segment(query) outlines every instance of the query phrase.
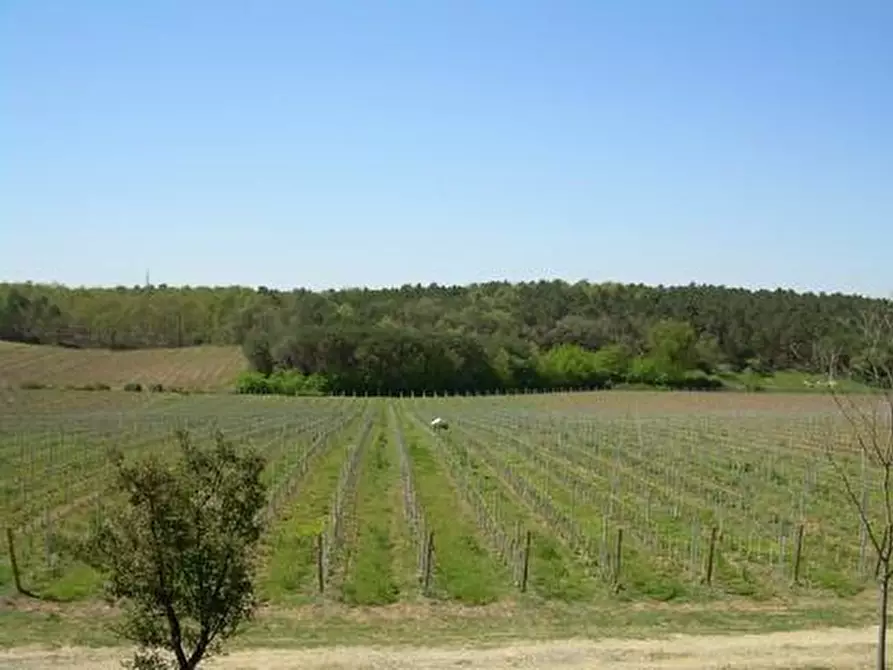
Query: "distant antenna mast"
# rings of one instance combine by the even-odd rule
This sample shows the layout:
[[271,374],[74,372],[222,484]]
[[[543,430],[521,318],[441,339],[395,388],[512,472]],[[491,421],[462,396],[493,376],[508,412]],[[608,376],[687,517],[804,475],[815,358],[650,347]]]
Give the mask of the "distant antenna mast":
[[146,270],[145,278],[145,282],[146,288],[150,288],[151,286],[149,269]]

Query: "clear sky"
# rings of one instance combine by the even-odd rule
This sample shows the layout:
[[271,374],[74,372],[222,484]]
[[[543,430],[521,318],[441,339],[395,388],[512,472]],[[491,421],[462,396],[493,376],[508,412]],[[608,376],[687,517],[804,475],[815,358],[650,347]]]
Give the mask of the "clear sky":
[[893,2],[845,0],[579,0],[342,0],[188,0],[0,0],[0,279],[108,285],[141,283],[148,267],[154,283],[328,287],[557,278],[674,284],[698,282],[892,295],[893,289]]

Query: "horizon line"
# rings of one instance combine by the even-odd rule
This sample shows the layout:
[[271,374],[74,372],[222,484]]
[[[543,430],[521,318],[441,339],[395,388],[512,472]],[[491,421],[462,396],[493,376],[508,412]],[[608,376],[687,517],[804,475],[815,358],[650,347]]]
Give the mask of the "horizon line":
[[642,287],[654,289],[675,290],[686,288],[707,288],[756,293],[791,293],[802,296],[840,296],[885,301],[893,301],[893,291],[885,296],[854,291],[802,289],[783,285],[759,286],[733,285],[692,281],[686,284],[671,284],[604,280],[600,281],[584,278],[574,280],[558,277],[549,278],[519,280],[495,279],[449,284],[441,284],[435,281],[427,282],[405,282],[401,284],[367,285],[348,285],[320,287],[293,285],[286,287],[263,284],[178,284],[162,282],[136,284],[73,284],[57,281],[23,280],[0,280],[0,286],[22,286],[59,288],[72,291],[81,290],[115,291],[166,290],[210,290],[247,289],[255,292],[266,291],[281,293],[311,292],[316,293],[334,293],[354,291],[393,292],[407,288],[436,289],[466,289],[497,285],[531,285],[557,283],[567,285]]

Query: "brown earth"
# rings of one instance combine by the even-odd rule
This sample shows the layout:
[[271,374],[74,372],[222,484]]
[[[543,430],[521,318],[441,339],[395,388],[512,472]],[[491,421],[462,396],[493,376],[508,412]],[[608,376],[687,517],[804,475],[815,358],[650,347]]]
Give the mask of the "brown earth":
[[126,351],[114,351],[94,349],[72,349],[50,346],[0,342],[0,386],[18,387],[24,384],[37,384],[57,387],[105,384],[117,388],[132,381],[147,385],[158,383],[168,387],[209,390],[231,387],[238,374],[247,368],[247,363],[239,348],[230,346],[203,346],[166,349],[153,349]]

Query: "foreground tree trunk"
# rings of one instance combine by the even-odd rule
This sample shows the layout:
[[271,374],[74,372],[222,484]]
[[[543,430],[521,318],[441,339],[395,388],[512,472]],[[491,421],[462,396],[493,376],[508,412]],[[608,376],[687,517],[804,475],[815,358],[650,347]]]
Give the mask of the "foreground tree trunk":
[[[833,439],[827,441],[825,452],[830,463],[839,476],[846,496],[859,515],[861,526],[874,551],[877,561],[874,575],[878,585],[878,637],[876,663],[877,670],[886,670],[888,610],[890,581],[893,576],[893,309],[887,307],[863,314],[862,343],[863,350],[857,354],[857,361],[850,360],[845,368],[840,366],[840,351],[826,351],[828,378],[854,377],[866,384],[872,393],[852,395],[830,386],[830,393],[841,415],[849,426],[852,438],[857,448],[851,455],[862,455],[861,496],[853,476],[843,464],[845,457],[837,448]],[[866,487],[874,484],[879,488],[880,499],[871,505]],[[873,465],[871,474],[866,473],[866,465]]]
[[886,644],[890,577],[889,572],[885,571],[879,586],[878,638],[877,649],[877,670],[886,670]]

